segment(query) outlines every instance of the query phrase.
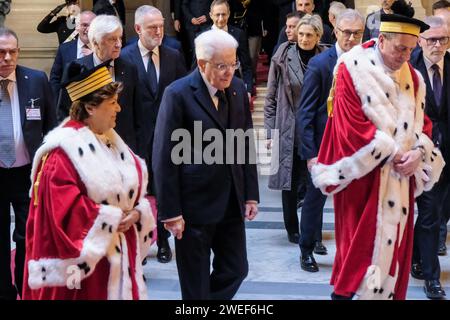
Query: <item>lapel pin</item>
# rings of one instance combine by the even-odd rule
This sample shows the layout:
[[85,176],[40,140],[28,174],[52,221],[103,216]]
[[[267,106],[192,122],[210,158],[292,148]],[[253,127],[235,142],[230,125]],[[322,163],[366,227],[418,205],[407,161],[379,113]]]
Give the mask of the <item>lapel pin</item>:
[[236,91],[233,91],[233,96],[236,96]]
[[26,79],[28,79],[28,76],[26,75],[23,77]]

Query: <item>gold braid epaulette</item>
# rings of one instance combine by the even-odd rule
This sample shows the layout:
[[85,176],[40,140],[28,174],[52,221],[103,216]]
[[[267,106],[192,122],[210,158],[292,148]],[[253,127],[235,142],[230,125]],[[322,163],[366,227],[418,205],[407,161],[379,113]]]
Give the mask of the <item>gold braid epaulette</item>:
[[327,101],[327,109],[328,117],[333,117],[333,104],[335,93],[336,81],[337,75],[334,75],[332,85]]
[[36,180],[33,186],[34,192],[34,206],[37,206],[38,204],[38,191],[41,177],[43,169],[49,153],[46,153],[42,158],[41,163],[41,167],[39,172],[37,175]]

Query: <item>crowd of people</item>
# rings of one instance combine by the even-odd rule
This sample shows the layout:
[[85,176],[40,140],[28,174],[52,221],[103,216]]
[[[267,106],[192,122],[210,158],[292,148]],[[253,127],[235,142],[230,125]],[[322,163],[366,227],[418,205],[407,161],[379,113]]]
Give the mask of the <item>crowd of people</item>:
[[[354,8],[354,1],[272,0],[173,0],[162,9],[146,4],[134,12],[134,36],[125,39],[125,3],[121,0],[94,0],[92,10],[81,11],[77,0],[67,0],[46,15],[36,28],[41,33],[56,33],[60,44],[50,74],[18,65],[19,38],[13,30],[0,26],[0,263],[0,299],[134,299],[147,299],[147,289],[143,269],[150,246],[156,237],[157,260],[163,264],[173,260],[168,238],[173,234],[182,299],[232,299],[248,273],[244,219],[253,220],[258,212],[259,194],[253,135],[249,134],[230,150],[229,132],[252,132],[251,103],[256,91],[256,66],[261,50],[271,57],[264,111],[264,124],[267,131],[267,147],[275,155],[268,186],[281,192],[283,215],[288,241],[299,245],[300,268],[308,273],[320,271],[313,254],[329,254],[322,240],[323,210],[328,194],[334,197],[336,251],[331,282],[334,288],[331,299],[405,299],[409,275],[424,280],[425,295],[431,299],[444,299],[438,255],[446,254],[447,225],[450,215],[445,209],[450,197],[448,164],[450,160],[449,90],[450,72],[450,1],[440,0],[433,5],[433,16],[415,20],[413,7],[403,0],[380,0],[381,9],[365,17]],[[10,208],[14,209],[15,270],[11,275]],[[174,35],[164,33],[168,21],[173,21]],[[417,201],[418,216],[414,226],[414,206]],[[175,139],[188,136],[187,146]]]

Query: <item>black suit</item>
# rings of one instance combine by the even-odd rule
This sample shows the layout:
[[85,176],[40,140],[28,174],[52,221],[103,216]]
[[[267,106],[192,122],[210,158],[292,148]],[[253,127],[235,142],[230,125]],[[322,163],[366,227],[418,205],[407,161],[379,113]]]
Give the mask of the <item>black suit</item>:
[[[448,218],[448,208],[444,205],[449,201],[450,193],[450,172],[448,164],[446,165],[440,179],[429,192],[425,192],[417,199],[418,209],[418,217],[416,221],[414,233],[414,241],[413,262],[417,263],[421,262],[425,280],[439,280],[440,274],[440,269],[439,260],[437,255],[439,242],[439,231],[441,220]],[[450,123],[449,113],[450,105],[450,95],[447,89],[450,85],[450,55],[447,51],[444,58],[443,87],[440,105],[436,103],[433,91],[424,60],[422,49],[418,49],[411,55],[411,64],[421,72],[426,84],[426,99],[425,112],[431,120],[433,124],[432,140],[440,149],[447,164],[450,163],[450,133],[449,135]]]
[[[186,75],[186,70],[183,57],[178,51],[170,48],[163,45],[159,47],[160,67],[160,75],[158,83],[158,90],[155,96],[151,89],[138,45],[137,42],[123,49],[120,56],[137,67],[139,81],[142,86],[142,105],[145,115],[144,127],[145,135],[149,141],[144,143],[145,147],[145,157],[150,176],[148,187],[149,194],[154,194],[153,178],[151,161],[152,157],[153,137],[158,111],[165,88],[174,81]],[[158,222],[158,240],[169,237],[170,233],[164,228],[162,223]]]
[[[121,109],[117,116],[117,122],[115,130],[132,150],[142,157],[145,157],[145,144],[148,140],[145,134],[143,123],[145,119],[143,111],[143,100],[136,66],[120,57],[114,60],[114,67],[115,81],[123,83],[123,89],[119,96],[119,102]],[[65,88],[62,88],[60,91],[57,108],[57,115],[59,122],[68,116],[71,104],[70,99]],[[84,65],[89,69],[94,68],[93,53],[77,60],[80,64]],[[66,66],[61,82],[64,83],[68,78]]]
[[[15,270],[15,283],[20,294],[22,287],[25,253],[25,229],[30,201],[29,195],[30,185],[31,163],[23,166],[8,168],[0,168],[0,286],[0,299],[15,299],[17,294],[12,284],[10,269],[11,248],[10,243],[10,205],[12,205],[15,213],[15,226],[13,239],[16,243]],[[44,72],[31,69],[21,66],[17,66],[16,73],[18,101],[23,139],[31,162],[35,153],[42,141],[45,134],[53,128],[56,124],[54,105],[54,101],[47,77]],[[40,110],[40,119],[30,119],[27,115],[27,111],[32,105],[31,99],[34,100],[34,107]]]
[[[298,110],[296,114],[296,140],[300,142],[299,155],[302,160],[307,160],[317,157],[325,128],[328,119],[327,110],[327,100],[332,83],[333,77],[333,70],[337,61],[337,56],[336,47],[333,46],[310,60],[305,76]],[[308,174],[308,180],[307,189],[302,210],[300,229],[300,239],[299,243],[301,251],[303,255],[311,254],[314,248],[315,241],[322,241],[322,235],[323,209],[327,197],[321,193],[321,191],[314,186],[311,180],[310,174]]]
[[[201,124],[199,133],[203,135],[207,129],[216,130],[224,136],[226,128],[247,130],[252,128],[252,122],[247,94],[243,82],[234,76],[231,86],[225,90],[228,103],[228,121],[226,126],[222,123],[198,68],[189,75],[176,81],[166,88],[157,119],[153,152],[153,166],[158,204],[158,219],[163,221],[181,215],[187,223],[182,240],[176,240],[177,263],[183,299],[232,299],[248,271],[246,252],[244,218],[246,200],[259,200],[256,165],[249,163],[247,156],[244,164],[236,164],[236,151],[233,164],[206,164],[202,159],[199,164],[195,164],[194,156],[202,152],[209,143],[205,142],[199,146],[201,150],[196,145],[184,154],[194,162],[175,164],[171,155],[173,148],[180,143],[170,140],[174,130],[181,128],[194,139],[194,126]],[[254,152],[252,139],[245,143],[246,154]],[[210,249],[214,251],[213,271],[210,276]],[[222,148],[225,155],[226,142]]]
[[116,0],[116,2],[113,7],[113,4],[112,6],[109,0],[97,0],[93,6],[93,7],[92,11],[97,15],[101,15],[102,14],[118,16],[118,17],[121,21],[123,25],[125,25],[126,19],[125,20],[126,15],[124,1],[122,0]]
[[[182,15],[184,18],[184,23],[186,30],[190,46],[190,50],[193,50],[195,46],[194,43],[195,36],[200,32],[202,27],[203,27],[208,23],[209,19],[210,6],[213,0],[182,0],[182,4],[181,7],[182,11]],[[203,15],[205,15],[208,21],[200,25],[193,25],[191,21],[193,18],[197,18]],[[191,52],[191,58],[194,54]]]
[[64,68],[67,64],[77,59],[77,49],[78,37],[75,40],[64,43],[59,46],[50,74],[50,83],[55,99],[55,103],[57,103],[57,98],[59,94],[61,87],[61,81]]

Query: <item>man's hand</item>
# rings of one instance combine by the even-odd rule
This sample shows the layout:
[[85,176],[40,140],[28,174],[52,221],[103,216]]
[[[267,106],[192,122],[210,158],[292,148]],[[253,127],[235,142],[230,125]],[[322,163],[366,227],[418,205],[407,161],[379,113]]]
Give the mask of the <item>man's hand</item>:
[[164,228],[172,233],[174,237],[176,237],[179,241],[182,237],[182,234],[184,230],[185,226],[185,222],[183,218],[181,216],[179,219],[172,221],[171,221],[164,223]]
[[174,23],[174,28],[176,32],[180,32],[181,28],[181,24],[179,20],[175,20]]
[[256,216],[258,212],[257,203],[255,202],[247,202],[245,205],[245,216],[249,221],[253,220]]
[[128,231],[129,228],[138,221],[140,217],[140,212],[135,209],[132,210],[124,213],[121,221],[118,227],[117,231],[120,232],[124,232]]
[[191,19],[191,23],[194,25],[199,25],[200,23],[198,20],[198,18],[195,18],[195,17]]
[[317,164],[317,161],[318,157],[313,158],[309,159],[307,161],[307,168],[310,173],[311,171],[313,166]]
[[266,142],[266,147],[269,151],[272,147],[273,140],[271,139],[267,139]]
[[420,150],[411,150],[409,151],[404,153],[400,159],[400,160],[396,162],[397,155],[395,156],[394,161],[394,170],[407,177],[413,175],[418,166],[419,165],[422,158],[422,154]]
[[206,15],[203,15],[199,17],[198,16],[197,20],[199,23],[200,24],[207,22],[207,18]]
[[54,17],[55,16],[66,6],[65,2],[64,4],[59,5],[52,10],[51,13]]

